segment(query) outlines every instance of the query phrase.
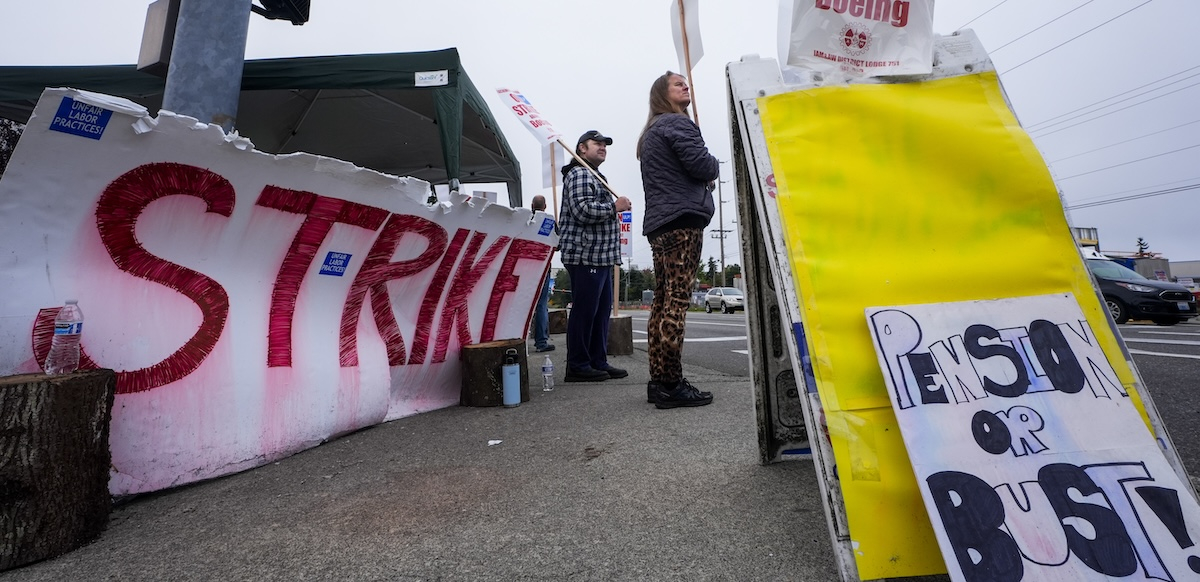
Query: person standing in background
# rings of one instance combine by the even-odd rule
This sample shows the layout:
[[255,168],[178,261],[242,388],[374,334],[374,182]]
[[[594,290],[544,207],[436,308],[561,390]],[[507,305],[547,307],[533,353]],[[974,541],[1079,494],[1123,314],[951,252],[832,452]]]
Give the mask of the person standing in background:
[[612,144],[612,139],[593,129],[582,134],[577,143],[576,152],[592,169],[585,168],[576,157],[563,168],[563,198],[559,216],[559,245],[562,261],[571,279],[572,306],[568,317],[567,336],[567,367],[564,382],[591,382],[628,376],[627,371],[609,365],[607,361],[607,344],[613,296],[613,266],[620,264],[620,212],[632,209],[629,199],[622,197],[616,199],[597,175],[599,166],[606,160],[607,146]]
[[[543,285],[534,312],[532,333],[536,352],[547,352],[555,350],[555,346],[549,343],[549,333],[548,302],[550,293],[551,279],[548,273]],[[541,195],[536,195],[532,198],[531,209],[536,212],[545,212],[547,206],[545,197]]]
[[647,400],[660,409],[708,405],[713,401],[712,393],[696,389],[682,375],[682,356],[686,314],[690,301],[691,288],[699,265],[704,233],[715,211],[712,191],[719,174],[719,162],[707,149],[699,128],[688,116],[687,109],[691,102],[689,86],[681,75],[669,71],[654,81],[650,90],[648,119],[639,139],[637,149],[646,201],[643,233],[651,244],[655,278],[655,290],[648,322],[648,353],[650,381],[647,386]]

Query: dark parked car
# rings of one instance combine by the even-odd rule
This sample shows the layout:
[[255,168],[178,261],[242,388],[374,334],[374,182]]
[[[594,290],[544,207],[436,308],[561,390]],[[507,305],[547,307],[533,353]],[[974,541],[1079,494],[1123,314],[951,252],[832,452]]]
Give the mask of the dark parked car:
[[1197,299],[1184,285],[1150,279],[1111,260],[1088,258],[1086,262],[1097,282],[1111,316],[1116,323],[1120,324],[1132,319],[1150,320],[1159,325],[1175,325],[1197,315]]
[[725,287],[714,287],[708,291],[705,297],[705,309],[706,313],[712,313],[713,310],[718,308],[724,313],[731,313],[737,310],[744,310],[745,306],[744,297],[741,291],[737,288]]

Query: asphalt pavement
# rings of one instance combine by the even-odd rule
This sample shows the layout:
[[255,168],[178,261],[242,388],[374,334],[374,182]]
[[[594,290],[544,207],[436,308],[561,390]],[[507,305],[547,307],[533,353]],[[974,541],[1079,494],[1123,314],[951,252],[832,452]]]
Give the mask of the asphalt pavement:
[[[260,468],[127,501],[115,507],[107,530],[95,542],[62,556],[0,574],[2,580],[767,580],[834,581],[838,578],[813,466],[808,460],[759,465],[752,388],[748,378],[685,365],[688,380],[716,396],[710,407],[658,410],[644,400],[647,371],[644,351],[609,360],[630,371],[630,377],[596,383],[562,383],[565,355],[563,335],[555,335],[558,389],[547,393],[531,386],[531,401],[511,409],[450,407],[369,428]],[[543,360],[530,346],[532,364]]]
[[[685,374],[696,385],[716,394],[712,406],[659,411],[645,401],[646,357],[643,350],[610,361],[631,371],[627,378],[596,383],[562,383],[565,355],[563,335],[554,335],[557,390],[543,394],[537,370],[531,370],[531,401],[513,409],[452,407],[368,428],[258,469],[125,501],[115,507],[108,528],[97,541],[57,558],[0,573],[2,581],[175,580],[758,580],[838,581],[812,463],[798,461],[759,465],[752,388],[747,377],[685,364]],[[1166,329],[1122,326],[1122,335],[1183,339],[1170,345],[1150,344],[1160,355],[1138,355],[1139,366],[1189,468],[1196,468],[1194,370],[1194,325]],[[536,366],[543,360],[530,346],[530,362]]]

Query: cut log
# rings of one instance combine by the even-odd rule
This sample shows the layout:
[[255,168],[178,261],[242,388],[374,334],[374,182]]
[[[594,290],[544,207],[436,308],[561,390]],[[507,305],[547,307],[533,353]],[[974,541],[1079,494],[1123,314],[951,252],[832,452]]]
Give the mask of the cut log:
[[568,310],[564,309],[550,309],[548,312],[548,333],[553,334],[559,334],[566,333],[568,317]]
[[607,355],[633,355],[633,336],[632,319],[631,315],[622,314],[610,316],[610,326],[606,349]]
[[110,475],[109,429],[116,379],[113,370],[88,370],[65,375],[29,374],[0,378],[0,571],[66,553],[96,539],[107,525],[111,504],[108,486]]
[[484,407],[503,405],[502,367],[505,360],[505,354],[508,349],[515,349],[517,353],[516,359],[520,370],[520,386],[521,402],[528,402],[530,398],[528,389],[529,381],[526,340],[520,338],[500,340],[464,346],[461,351],[462,369],[462,381],[460,397],[460,405]]

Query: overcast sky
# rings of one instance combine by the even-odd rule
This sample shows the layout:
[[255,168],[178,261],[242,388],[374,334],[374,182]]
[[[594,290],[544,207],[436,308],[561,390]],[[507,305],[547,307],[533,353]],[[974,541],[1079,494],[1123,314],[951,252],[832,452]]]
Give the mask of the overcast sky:
[[[1200,36],[1189,31],[1200,19],[1200,1],[1190,0],[939,0],[935,9],[935,32],[946,34],[965,25],[975,30],[992,56],[1017,113],[1050,164],[1069,207],[1200,184],[1200,100]],[[526,201],[541,188],[539,145],[493,94],[496,87],[519,88],[572,144],[584,130],[597,129],[615,139],[603,170],[614,188],[634,201],[635,232],[640,234],[643,194],[633,145],[646,117],[648,86],[662,71],[678,69],[668,16],[669,0],[611,0],[585,3],[568,0],[444,0],[440,2],[393,0],[313,0],[310,23],[300,27],[252,15],[246,56],[250,58],[416,51],[458,47],[465,69],[484,96],[523,166]],[[40,0],[0,3],[0,65],[111,64],[136,62],[148,0]],[[730,143],[724,73],[725,64],[749,53],[776,57],[778,0],[700,0],[700,23],[705,54],[693,71],[695,102],[708,146],[721,161],[729,159]],[[1172,260],[1200,260],[1196,233],[1200,210],[1200,189],[1186,190],[1068,211],[1073,226],[1098,227],[1104,250],[1133,251],[1138,236]],[[736,232],[725,240],[726,263],[741,263]],[[648,243],[635,237],[635,265],[650,267]],[[725,202],[725,228],[736,228],[734,204]],[[718,240],[709,238],[702,256],[719,258]],[[730,164],[722,164],[724,180],[732,179]]]

